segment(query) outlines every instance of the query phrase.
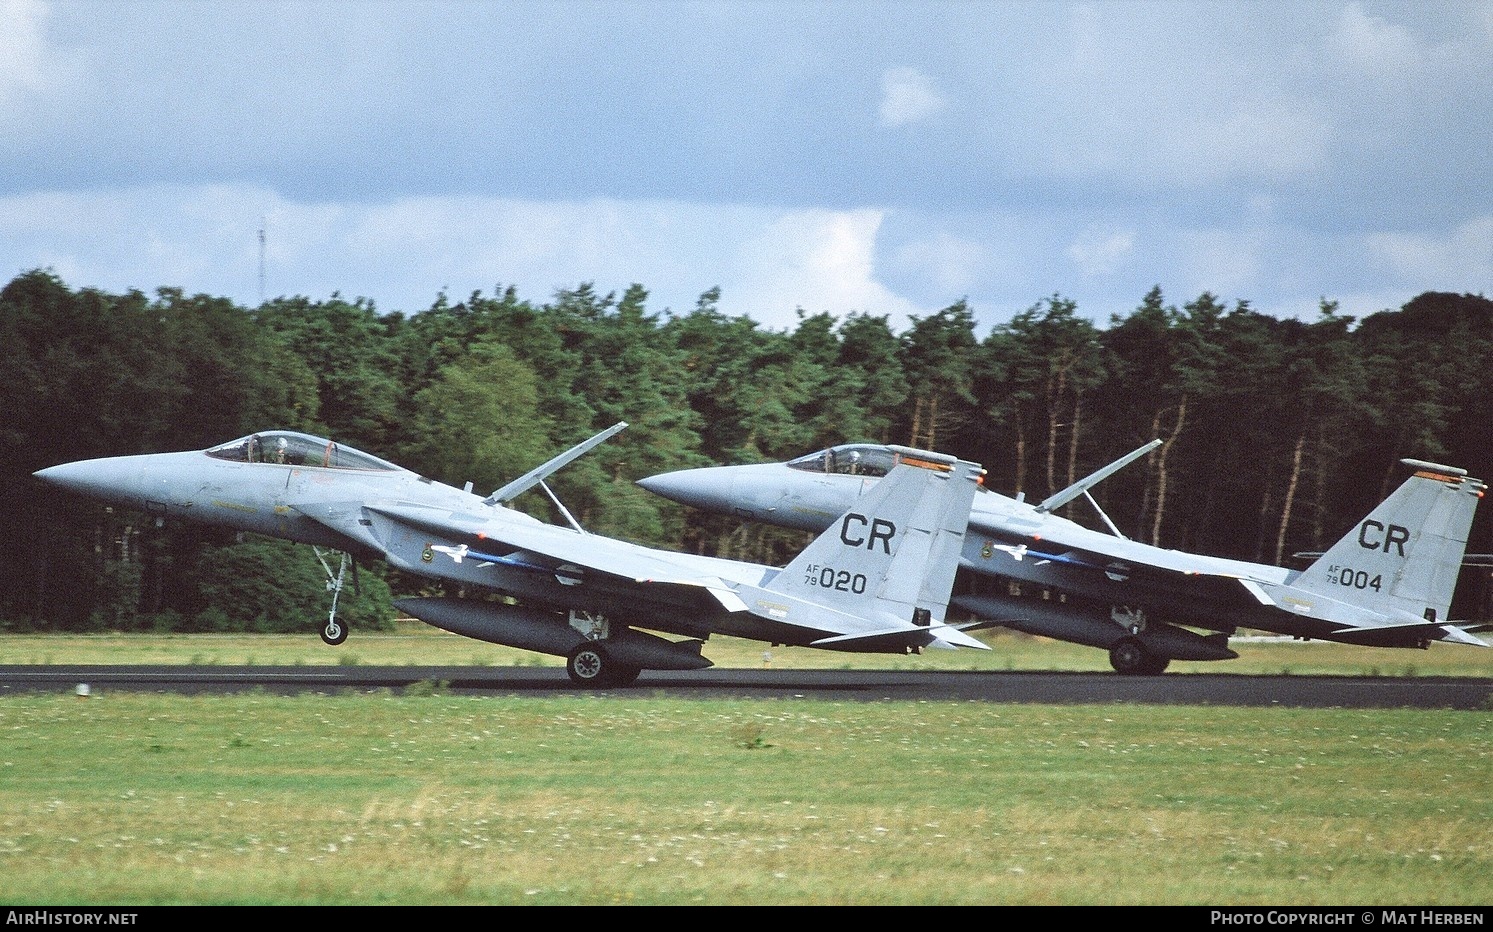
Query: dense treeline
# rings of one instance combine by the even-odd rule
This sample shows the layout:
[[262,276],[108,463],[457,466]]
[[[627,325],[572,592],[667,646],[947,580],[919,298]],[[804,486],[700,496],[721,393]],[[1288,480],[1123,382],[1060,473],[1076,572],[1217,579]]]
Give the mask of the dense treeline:
[[[49,270],[22,273],[0,290],[0,337],[9,376],[0,385],[0,439],[6,443],[0,499],[11,584],[0,591],[0,624],[22,628],[307,630],[327,609],[320,567],[311,549],[148,521],[39,486],[31,471],[86,457],[201,448],[270,427],[301,429],[360,447],[446,482],[489,490],[619,419],[632,427],[564,470],[550,483],[571,512],[591,530],[669,547],[777,563],[798,536],[691,513],[640,490],[632,480],[670,468],[788,458],[843,440],[874,440],[941,449],[983,462],[993,490],[1039,498],[1155,437],[1163,445],[1095,490],[1095,498],[1128,537],[1176,548],[1269,562],[1325,547],[1404,476],[1401,456],[1435,460],[1493,477],[1493,440],[1479,403],[1493,388],[1493,303],[1480,296],[1432,293],[1358,321],[1324,300],[1314,321],[1282,320],[1206,294],[1178,307],[1155,288],[1130,312],[1099,328],[1059,294],[982,333],[963,300],[895,331],[883,315],[800,313],[796,327],[780,331],[718,311],[719,292],[706,292],[689,313],[650,312],[642,286],[603,296],[586,283],[538,305],[507,289],[453,303],[443,295],[420,314],[380,313],[369,300],[282,298],[253,309],[171,288],[118,295],[70,287]],[[364,566],[340,613],[356,626],[387,622],[389,594],[429,584]],[[1480,513],[1470,549],[1487,552],[1493,517]],[[549,503],[534,495],[527,506],[544,516]],[[1070,516],[1088,522],[1093,512],[1080,502]]]

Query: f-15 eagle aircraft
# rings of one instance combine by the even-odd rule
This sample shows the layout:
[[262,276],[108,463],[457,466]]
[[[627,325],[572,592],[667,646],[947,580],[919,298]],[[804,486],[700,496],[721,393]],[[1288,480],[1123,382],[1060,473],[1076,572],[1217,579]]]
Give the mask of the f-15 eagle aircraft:
[[[382,558],[398,569],[488,593],[496,598],[405,598],[394,605],[426,623],[476,639],[567,658],[568,675],[579,686],[627,686],[645,669],[689,670],[710,667],[700,647],[713,634],[848,652],[916,653],[925,647],[989,647],[944,620],[973,499],[982,471],[978,465],[933,452],[894,448],[899,464],[866,497],[852,496],[838,517],[785,568],[663,551],[585,532],[554,498],[571,527],[546,523],[509,507],[513,498],[537,485],[552,496],[543,479],[626,426],[620,422],[485,497],[444,485],[374,456],[322,438],[289,431],[265,431],[205,450],[92,459],[39,470],[38,479],[102,500],[143,511],[311,544],[316,548],[334,594],[323,640],[341,644],[348,632],[336,619],[336,603],[350,555]],[[321,549],[343,555],[334,575]],[[676,642],[641,629],[684,636]]]
[[[976,495],[960,562],[967,571],[950,603],[987,623],[1108,650],[1112,667],[1121,674],[1159,675],[1172,660],[1219,660],[1237,658],[1227,639],[1242,627],[1297,637],[1385,647],[1426,647],[1432,640],[1489,646],[1447,618],[1474,511],[1487,486],[1460,469],[1409,459],[1401,460],[1415,471],[1401,486],[1304,571],[1164,549],[1125,539],[1088,494],[1090,487],[1159,444],[1153,441],[1040,503],[1032,504],[984,490]],[[693,507],[787,527],[819,531],[858,495],[873,487],[901,458],[895,447],[848,443],[782,463],[687,469],[644,478],[640,486]],[[1052,512],[1082,494],[1099,512],[1112,533],[1092,530]],[[1056,597],[1032,598],[1032,589]]]

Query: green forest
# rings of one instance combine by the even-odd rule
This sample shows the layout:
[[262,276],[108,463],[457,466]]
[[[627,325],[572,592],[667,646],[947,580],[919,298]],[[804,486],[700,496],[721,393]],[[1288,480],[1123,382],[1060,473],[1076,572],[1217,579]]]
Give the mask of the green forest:
[[[585,282],[539,303],[502,287],[455,302],[443,294],[421,313],[380,312],[371,299],[281,297],[252,308],[171,287],[115,294],[69,284],[49,269],[20,273],[0,290],[0,341],[8,376],[0,384],[0,500],[9,584],[0,590],[0,628],[11,630],[310,631],[325,618],[329,596],[313,549],[119,512],[40,485],[33,470],[90,457],[204,448],[257,431],[283,427],[331,437],[450,484],[489,491],[602,428],[626,420],[630,427],[552,478],[553,490],[587,530],[668,548],[781,564],[804,537],[691,512],[641,490],[633,480],[674,468],[787,459],[839,442],[869,440],[936,449],[983,463],[991,490],[1039,499],[1155,437],[1163,445],[1095,488],[1093,496],[1126,536],[1166,547],[1285,565],[1297,551],[1323,550],[1406,475],[1400,457],[1433,460],[1493,479],[1493,436],[1480,403],[1493,392],[1493,300],[1434,291],[1358,320],[1324,299],[1313,321],[1277,318],[1206,293],[1177,305],[1157,287],[1101,327],[1059,293],[1039,300],[1007,322],[983,329],[963,299],[896,331],[884,315],[799,312],[796,326],[779,331],[718,311],[719,290],[706,291],[688,313],[650,310],[643,285],[604,295]],[[390,597],[431,585],[365,564],[338,614],[356,627],[391,623]],[[1493,551],[1493,515],[1479,512],[1468,551]],[[546,518],[551,505],[537,494],[519,503]],[[1092,508],[1079,501],[1067,516],[1091,524]]]

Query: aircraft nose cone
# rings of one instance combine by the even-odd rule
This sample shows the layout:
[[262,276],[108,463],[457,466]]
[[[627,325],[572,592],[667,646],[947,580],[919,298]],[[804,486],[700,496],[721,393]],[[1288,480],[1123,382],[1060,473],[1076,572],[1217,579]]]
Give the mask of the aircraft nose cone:
[[32,473],[36,478],[46,483],[86,496],[113,501],[127,501],[131,499],[135,490],[136,471],[124,466],[116,459],[97,459],[63,464],[43,469]]
[[653,493],[682,504],[706,510],[717,510],[723,507],[729,508],[731,503],[731,475],[719,473],[719,466],[699,469],[686,469],[654,475],[637,480],[637,484]]

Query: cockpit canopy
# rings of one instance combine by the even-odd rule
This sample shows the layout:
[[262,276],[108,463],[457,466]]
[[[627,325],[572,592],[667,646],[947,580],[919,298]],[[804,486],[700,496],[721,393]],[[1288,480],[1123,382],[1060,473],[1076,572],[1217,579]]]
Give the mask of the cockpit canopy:
[[881,477],[885,476],[897,464],[897,454],[883,445],[858,443],[840,445],[791,460],[786,464],[792,468],[813,472]]
[[265,431],[219,445],[206,451],[208,456],[229,461],[255,463],[259,462],[314,467],[372,470],[399,470],[400,467],[358,450],[326,439],[291,431]]
[[[900,462],[904,453],[916,456],[917,451],[906,448],[892,448],[884,445],[867,443],[853,443],[840,445],[796,458],[785,463],[788,467],[811,472],[862,476],[875,478],[884,477]],[[977,481],[977,494],[990,491],[983,486],[983,469]]]

